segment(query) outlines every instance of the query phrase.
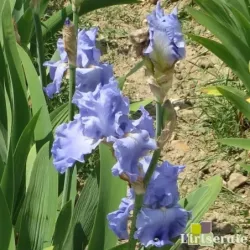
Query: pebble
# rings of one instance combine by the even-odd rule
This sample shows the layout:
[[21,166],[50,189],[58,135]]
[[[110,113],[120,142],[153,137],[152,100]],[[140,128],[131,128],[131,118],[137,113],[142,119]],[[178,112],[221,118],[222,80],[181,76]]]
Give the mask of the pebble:
[[213,63],[204,58],[205,59],[203,59],[198,62],[198,66],[199,66],[203,69],[213,68],[214,67]]
[[229,180],[227,184],[228,188],[232,190],[236,190],[235,189],[240,186],[246,182],[248,178],[239,173],[232,173],[229,178]]

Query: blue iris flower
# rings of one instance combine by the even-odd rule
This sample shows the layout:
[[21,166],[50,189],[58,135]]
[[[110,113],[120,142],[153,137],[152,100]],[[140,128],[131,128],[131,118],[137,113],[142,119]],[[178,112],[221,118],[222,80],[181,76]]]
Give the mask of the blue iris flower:
[[160,1],[158,1],[155,9],[147,18],[149,26],[149,34],[150,42],[148,47],[144,51],[144,55],[150,58],[153,63],[155,67],[158,71],[163,72],[167,69],[172,68],[177,61],[185,57],[185,43],[181,29],[181,26],[177,16],[177,11],[176,7],[169,15],[165,15],[163,10],[160,5]]

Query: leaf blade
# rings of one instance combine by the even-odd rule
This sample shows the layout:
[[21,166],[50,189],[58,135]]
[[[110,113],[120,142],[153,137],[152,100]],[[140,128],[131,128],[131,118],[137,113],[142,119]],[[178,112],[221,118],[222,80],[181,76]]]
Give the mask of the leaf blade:
[[[108,222],[106,218],[107,214],[117,209],[120,202],[121,198],[125,196],[126,192],[126,184],[118,178],[113,177],[111,173],[111,169],[115,163],[115,160],[109,147],[101,144],[99,149],[100,151],[100,176],[99,201],[95,221],[94,227],[88,247],[89,250],[103,250],[111,248],[115,246],[117,241],[117,238],[109,228],[108,226]],[[96,240],[98,237],[98,241]]]

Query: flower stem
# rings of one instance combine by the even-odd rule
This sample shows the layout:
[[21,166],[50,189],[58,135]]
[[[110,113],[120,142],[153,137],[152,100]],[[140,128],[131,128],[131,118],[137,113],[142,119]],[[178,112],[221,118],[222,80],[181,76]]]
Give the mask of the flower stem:
[[134,239],[134,235],[136,228],[136,222],[137,216],[142,206],[143,202],[144,195],[136,195],[135,198],[135,203],[133,213],[132,221],[131,225],[131,229],[129,237],[129,241],[128,250],[135,250],[136,244],[136,239]]
[[[144,185],[146,189],[151,178],[157,164],[158,160],[160,156],[161,150],[159,147],[157,150],[155,150],[151,161],[148,169],[145,175],[144,180]],[[161,133],[163,126],[163,120],[162,122],[163,112],[161,103],[157,102],[156,105],[156,138],[158,138],[161,134]]]
[[[131,227],[130,233],[129,240],[128,250],[135,250],[136,244],[136,239],[134,239],[134,234],[136,230],[136,222],[137,216],[139,212],[143,205],[144,195],[141,194],[139,195],[136,194],[135,198],[135,202]],[[150,164],[143,181],[146,190],[148,184],[157,165],[159,157],[160,157],[161,149],[156,149],[158,150],[155,150],[151,160]],[[156,137],[160,136],[161,135],[162,127],[163,127],[162,120],[162,107],[161,103],[157,102],[156,105]]]
[[43,63],[45,62],[44,51],[44,44],[43,40],[41,24],[38,8],[34,8],[33,12],[33,16],[35,28],[36,42],[37,51],[38,61],[39,70],[40,78],[41,83],[43,87],[46,87],[47,83],[46,72],[45,66],[44,68]]
[[[76,70],[76,66],[74,65],[69,65],[70,78],[69,79],[69,101],[68,120],[72,121],[74,117],[74,106],[72,102],[73,95],[75,90]],[[71,198],[71,189],[76,187],[72,187],[72,178],[76,178],[75,174],[74,173],[74,166],[71,166],[73,167],[67,169],[65,176],[63,193],[62,204],[61,209]],[[76,32],[76,37],[75,39],[77,40],[78,28],[78,25],[79,17],[77,12],[73,12],[73,21]],[[76,54],[77,52],[77,46],[76,48]],[[76,40],[76,45],[77,43],[77,41]]]

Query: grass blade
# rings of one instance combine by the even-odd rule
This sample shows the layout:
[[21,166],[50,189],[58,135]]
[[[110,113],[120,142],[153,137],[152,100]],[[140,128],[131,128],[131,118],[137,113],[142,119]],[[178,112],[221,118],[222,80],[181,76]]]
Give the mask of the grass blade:
[[241,91],[239,91],[235,88],[227,86],[218,86],[217,88],[222,94],[224,96],[234,105],[241,111],[248,120],[250,120],[250,103],[249,103],[245,100],[245,96],[241,94]]
[[217,140],[218,142],[223,144],[226,145],[239,148],[247,150],[250,150],[250,139],[236,138],[224,138],[226,139],[221,139]]

